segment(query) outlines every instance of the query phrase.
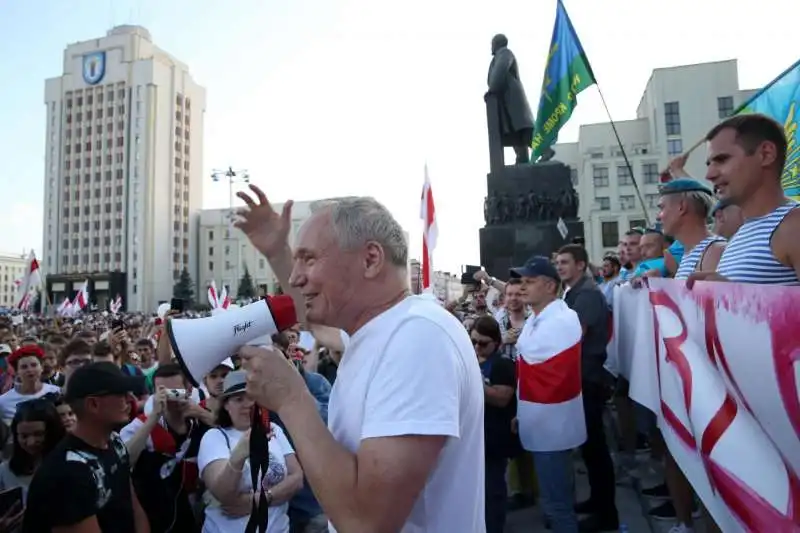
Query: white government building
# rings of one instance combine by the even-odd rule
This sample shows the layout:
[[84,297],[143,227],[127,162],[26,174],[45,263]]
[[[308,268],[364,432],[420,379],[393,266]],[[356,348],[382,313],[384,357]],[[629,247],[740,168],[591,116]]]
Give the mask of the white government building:
[[[737,60],[716,62],[657,69],[653,71],[637,109],[636,118],[615,123],[643,197],[651,224],[656,220],[660,173],[673,157],[682,153],[704,137],[712,127],[757,91],[739,89]],[[555,159],[571,166],[574,185],[580,197],[579,215],[583,222],[589,256],[596,261],[609,251],[615,251],[621,236],[632,227],[645,226],[643,211],[610,123],[581,125],[578,143],[557,143]],[[689,160],[687,170],[692,176],[705,179],[705,149],[701,146]]]
[[61,302],[65,296],[72,297],[85,279],[89,279],[92,297],[100,308],[120,293],[128,310],[154,311],[159,302],[170,299],[176,278],[185,267],[197,280],[197,253],[196,233],[202,201],[203,167],[203,125],[206,102],[205,90],[192,79],[187,66],[156,46],[146,28],[125,25],[112,28],[106,36],[68,45],[63,53],[63,74],[45,81],[46,128],[44,194],[43,270],[52,302]]
[[24,276],[27,265],[28,254],[24,253],[20,254],[16,254],[0,253],[0,307],[11,308],[15,306],[18,298],[17,289],[15,282]]

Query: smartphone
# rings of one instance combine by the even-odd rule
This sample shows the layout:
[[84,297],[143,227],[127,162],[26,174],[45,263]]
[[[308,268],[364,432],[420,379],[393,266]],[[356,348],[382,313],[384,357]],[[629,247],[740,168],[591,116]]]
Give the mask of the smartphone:
[[178,313],[182,313],[184,310],[184,301],[180,298],[172,298],[170,304],[170,310]]
[[14,505],[18,503],[21,511],[23,495],[22,487],[16,487],[14,488],[0,492],[0,516],[6,514]]
[[121,319],[114,319],[111,323],[111,327],[112,331],[118,331],[116,330],[124,329],[124,321]]

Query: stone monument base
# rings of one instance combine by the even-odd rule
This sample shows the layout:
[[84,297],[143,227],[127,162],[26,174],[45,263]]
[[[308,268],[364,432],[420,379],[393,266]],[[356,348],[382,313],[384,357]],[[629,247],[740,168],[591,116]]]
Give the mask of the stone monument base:
[[[583,223],[577,218],[577,197],[572,186],[569,167],[557,161],[550,161],[544,163],[507,166],[498,171],[491,172],[487,177],[488,198],[494,199],[486,226],[479,230],[481,264],[489,274],[503,280],[508,278],[509,268],[521,265],[534,254],[548,256],[577,237],[584,237]],[[566,238],[562,237],[558,229],[558,218],[563,219],[568,231]]]
[[576,237],[583,236],[583,224],[580,220],[564,221],[568,229],[567,239],[562,238],[556,226],[557,222],[539,222],[520,225],[509,224],[489,226],[479,229],[480,245],[480,256],[481,264],[489,274],[503,280],[508,278],[510,268],[520,266],[529,258],[534,255],[541,255],[548,256]]

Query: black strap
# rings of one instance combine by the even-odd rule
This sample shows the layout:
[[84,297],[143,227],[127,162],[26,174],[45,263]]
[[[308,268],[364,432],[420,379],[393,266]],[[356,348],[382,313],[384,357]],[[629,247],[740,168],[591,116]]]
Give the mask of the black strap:
[[269,464],[268,437],[268,425],[265,427],[259,406],[254,407],[250,438],[250,459],[251,481],[253,490],[258,492],[258,501],[254,498],[250,517],[244,533],[266,533],[268,521],[268,504],[264,487],[263,480],[267,473]]

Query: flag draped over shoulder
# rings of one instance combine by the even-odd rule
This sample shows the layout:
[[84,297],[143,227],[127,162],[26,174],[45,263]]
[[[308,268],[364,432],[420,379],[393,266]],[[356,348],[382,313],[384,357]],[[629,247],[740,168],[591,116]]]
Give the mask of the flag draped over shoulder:
[[517,343],[518,404],[517,415],[522,446],[529,451],[564,451],[580,446],[586,440],[581,381],[581,349],[582,331],[578,315],[559,298],[550,304],[536,316],[528,319]]
[[564,6],[562,2],[558,0],[556,19],[544,76],[532,143],[533,159],[537,159],[555,143],[559,131],[568,120],[577,104],[577,94],[596,82],[588,60]]
[[736,110],[733,114],[746,113],[760,113],[771,117],[783,125],[788,144],[787,157],[782,176],[782,186],[787,196],[795,200],[800,200],[800,136],[798,132],[798,123],[800,119],[800,60],[793,65]]

